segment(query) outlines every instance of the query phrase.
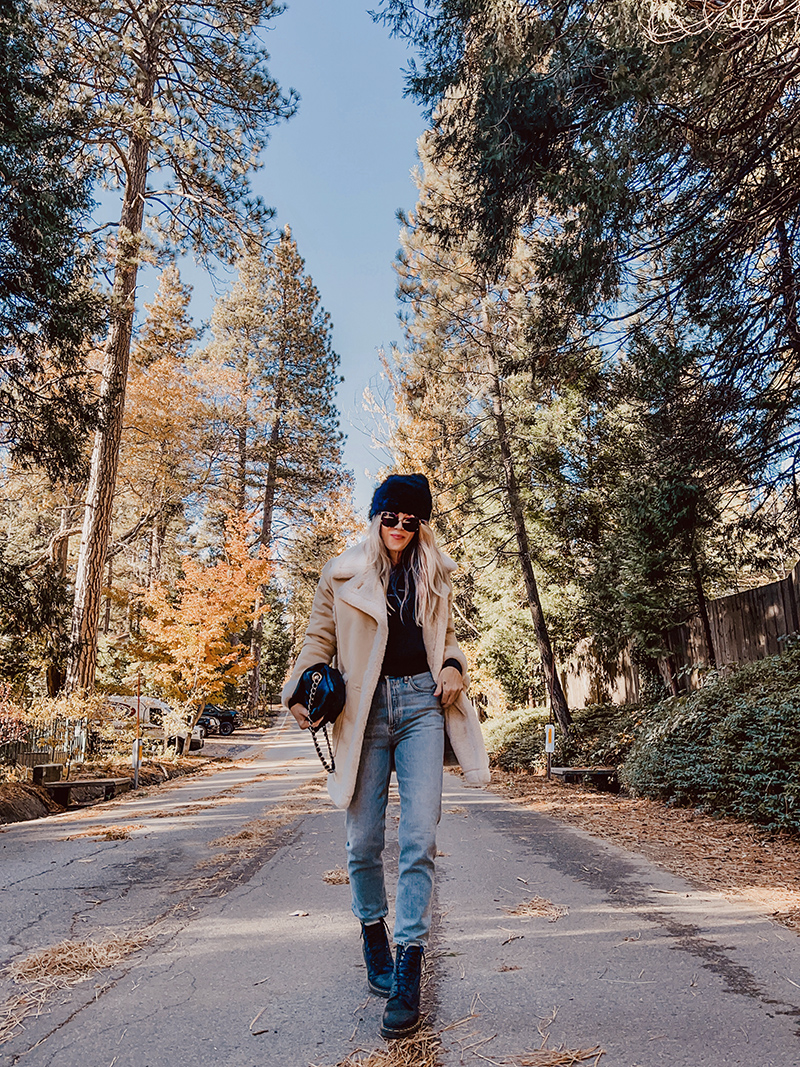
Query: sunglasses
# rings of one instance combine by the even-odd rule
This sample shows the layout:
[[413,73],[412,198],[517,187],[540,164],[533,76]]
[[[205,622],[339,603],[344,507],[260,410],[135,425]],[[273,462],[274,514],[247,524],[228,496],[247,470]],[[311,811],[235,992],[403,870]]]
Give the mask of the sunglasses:
[[418,532],[421,520],[413,516],[406,516],[401,520],[396,513],[388,512],[382,512],[380,516],[381,527],[394,528],[399,525],[407,532]]

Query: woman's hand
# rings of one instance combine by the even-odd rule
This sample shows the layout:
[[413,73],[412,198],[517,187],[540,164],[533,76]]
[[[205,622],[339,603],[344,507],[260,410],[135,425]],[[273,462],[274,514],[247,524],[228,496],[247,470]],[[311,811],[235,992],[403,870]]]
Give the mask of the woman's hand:
[[308,729],[311,724],[308,715],[307,708],[298,702],[290,707],[290,712],[296,720],[301,729]]
[[446,708],[452,705],[458,697],[463,687],[463,680],[461,672],[453,666],[447,666],[442,668],[438,678],[438,683],[434,695],[440,698],[441,705]]

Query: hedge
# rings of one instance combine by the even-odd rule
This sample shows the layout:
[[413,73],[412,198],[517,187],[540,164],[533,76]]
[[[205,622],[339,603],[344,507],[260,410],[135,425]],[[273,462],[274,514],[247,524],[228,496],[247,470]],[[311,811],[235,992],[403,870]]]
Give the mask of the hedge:
[[779,655],[740,667],[726,677],[719,677],[707,682],[704,688],[686,697],[664,701],[647,711],[621,772],[622,781],[633,794],[657,798],[674,805],[691,806],[710,813],[729,814],[772,829],[800,830],[800,646]]
[[544,743],[544,726],[549,720],[549,712],[544,708],[526,708],[511,710],[496,718],[489,718],[483,725],[484,736],[491,764],[505,770],[539,770],[545,764]]
[[[690,806],[708,813],[732,815],[772,830],[800,831],[800,643],[779,655],[739,667],[726,676],[710,677],[702,689],[683,698],[671,698],[650,707],[599,705],[576,711],[570,738],[566,741],[558,734],[554,764],[574,765],[619,765],[622,784],[631,794],[659,799],[670,805]],[[523,709],[506,714],[483,725],[492,764],[507,770],[541,770],[544,765],[544,726],[549,717],[545,708]]]
[[[575,711],[570,736],[566,743],[558,730],[553,765],[616,765],[622,762],[634,738],[634,732],[643,712],[639,707],[606,704],[593,706]],[[551,719],[546,708],[525,708],[507,712],[503,716],[484,723],[484,732],[491,763],[505,770],[540,770],[545,766],[544,726]]]

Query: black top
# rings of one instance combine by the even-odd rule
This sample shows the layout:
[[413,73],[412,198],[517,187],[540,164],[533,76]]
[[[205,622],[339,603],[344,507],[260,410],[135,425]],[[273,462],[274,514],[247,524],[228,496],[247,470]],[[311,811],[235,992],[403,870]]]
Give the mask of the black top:
[[[416,588],[412,571],[401,564],[392,569],[387,590],[388,636],[381,674],[388,677],[403,677],[428,672],[429,668],[421,627],[416,620]],[[446,660],[444,666],[454,666],[461,672],[461,664],[453,658]]]

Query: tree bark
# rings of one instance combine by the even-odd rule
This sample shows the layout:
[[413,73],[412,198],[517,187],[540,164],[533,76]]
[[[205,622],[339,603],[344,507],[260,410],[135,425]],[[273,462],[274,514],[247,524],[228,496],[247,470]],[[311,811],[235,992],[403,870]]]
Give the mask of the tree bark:
[[[533,567],[529,540],[510,442],[502,396],[500,368],[497,357],[489,342],[489,363],[492,410],[503,466],[507,502],[514,529],[527,597],[553,713],[565,735],[569,733],[572,717],[558,675],[546,622],[544,618]],[[491,327],[487,327],[487,339]]]
[[152,589],[155,584],[159,581],[163,564],[163,553],[167,530],[171,520],[178,510],[174,505],[167,505],[162,503],[161,507],[153,522],[150,535],[148,569],[148,589]]
[[[268,460],[267,474],[265,482],[262,512],[262,523],[259,541],[261,545],[268,547],[270,543],[277,483],[277,465],[279,453],[281,420],[280,414],[276,414],[271,431]],[[251,648],[252,666],[250,672],[248,692],[248,714],[253,715],[257,710],[260,698],[260,670],[263,636],[263,617],[261,612],[266,591],[264,587],[260,587],[256,599],[255,608],[256,616],[252,627]]]
[[708,611],[707,604],[694,545],[690,551],[690,563],[703,630],[708,653],[709,666],[716,671],[718,665]]
[[247,500],[247,429],[246,424],[239,427],[237,434],[237,510],[244,512]]
[[[143,115],[140,128],[130,139],[126,161],[126,181],[119,228],[111,309],[111,321],[104,362],[100,398],[100,424],[95,434],[76,579],[66,688],[68,692],[89,691],[94,687],[97,658],[97,635],[103,579],[118,466],[135,305],[135,297],[150,148],[150,126],[154,89],[154,56],[151,52],[146,74],[137,88]],[[150,40],[153,53],[155,42]]]

